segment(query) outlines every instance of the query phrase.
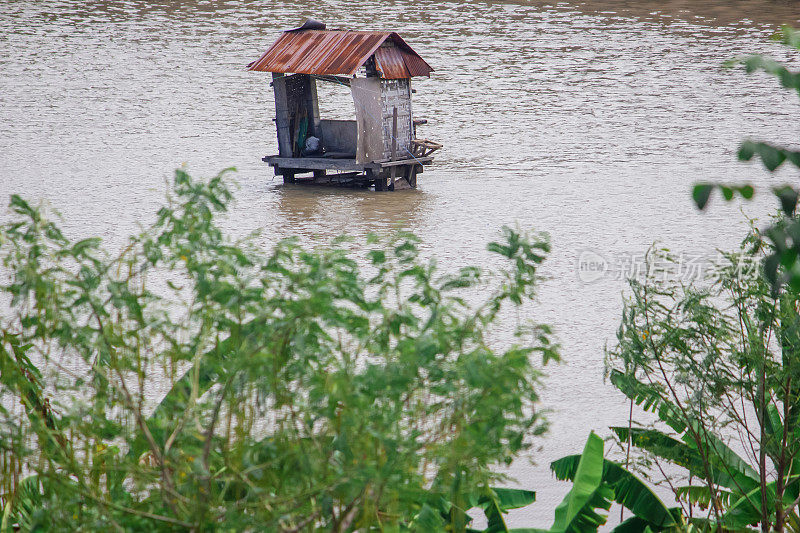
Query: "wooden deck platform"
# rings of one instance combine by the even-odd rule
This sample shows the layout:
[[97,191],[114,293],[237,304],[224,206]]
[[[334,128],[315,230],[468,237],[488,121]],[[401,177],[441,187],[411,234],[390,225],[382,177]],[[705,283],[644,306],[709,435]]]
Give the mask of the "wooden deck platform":
[[[423,166],[431,163],[434,159],[428,155],[399,160],[387,160],[365,163],[357,163],[355,159],[341,159],[318,157],[305,157],[289,158],[276,156],[265,156],[262,160],[274,168],[275,175],[282,175],[285,183],[300,183],[357,187],[366,187],[375,186],[375,190],[394,190],[396,185],[400,188],[416,188],[416,176],[423,171]],[[311,173],[311,176],[298,176]]]
[[387,167],[402,165],[425,165],[431,163],[433,158],[429,156],[424,157],[391,161],[388,160],[368,163],[358,163],[353,159],[341,159],[310,157],[288,158],[277,156],[266,156],[262,160],[277,169],[286,169],[298,173],[316,170],[359,171],[371,170],[375,172]]

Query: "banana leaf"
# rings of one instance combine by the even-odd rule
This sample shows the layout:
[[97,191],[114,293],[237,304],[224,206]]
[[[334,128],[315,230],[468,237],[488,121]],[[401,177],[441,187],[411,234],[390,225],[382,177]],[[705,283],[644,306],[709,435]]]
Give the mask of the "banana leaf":
[[649,526],[647,521],[635,515],[622,522],[613,529],[611,533],[643,533]]
[[503,516],[508,510],[527,506],[535,501],[535,492],[519,489],[499,488],[491,488],[479,499],[478,506],[482,508],[487,519],[487,527],[483,533],[505,533],[509,531],[506,524]]
[[[682,441],[669,436],[658,430],[641,428],[611,427],[621,441],[627,441],[629,436],[633,445],[686,469],[694,476],[702,479],[706,479],[706,470],[703,458],[696,448]],[[708,471],[713,482],[728,489],[736,491],[747,491],[758,487],[759,483],[758,478],[751,477],[739,462],[744,462],[740,458],[731,465],[724,462],[730,459],[730,454],[736,455],[729,448],[715,445],[714,450],[718,449],[726,455],[709,457]]]
[[[613,500],[628,509],[653,527],[663,528],[678,525],[672,513],[655,493],[643,482],[633,474],[617,463],[604,459],[603,464],[602,481],[614,490]],[[581,456],[574,455],[562,458],[552,463],[551,468],[559,480],[574,479]]]
[[[713,497],[711,491],[707,485],[696,485],[694,486],[688,486],[676,487],[675,490],[677,499],[697,506],[701,509],[706,509],[711,506]],[[723,508],[727,508],[733,503],[735,496],[734,492],[718,489],[715,496],[719,504]]]
[[[757,487],[746,494],[740,494],[738,498],[722,517],[722,521],[725,527],[736,528],[742,528],[761,521],[762,500],[761,495],[761,488]],[[776,492],[777,482],[772,481],[766,485],[766,502],[770,513],[774,513],[776,498]],[[796,488],[800,482],[800,476],[793,476],[787,480],[783,500],[784,507],[790,505],[793,499],[790,495],[790,488]]]
[[555,510],[555,520],[550,532],[557,533],[595,531],[606,522],[607,516],[597,513],[597,509],[607,511],[611,506],[611,500],[614,496],[613,488],[603,483],[604,448],[602,439],[593,432],[589,437],[575,469],[572,488]]
[[21,480],[15,490],[4,506],[0,528],[0,533],[13,533],[17,531],[33,531],[43,518],[42,496],[39,475],[32,475]]
[[[692,429],[702,438],[705,445],[705,451],[714,467],[725,472],[733,478],[739,486],[739,490],[749,490],[759,485],[759,474],[744,460],[715,435],[711,432],[706,430],[698,422],[692,421]],[[687,432],[681,438],[690,448],[697,449],[696,441]]]
[[663,390],[653,385],[644,384],[631,375],[613,369],[608,377],[613,385],[629,398],[646,411],[654,412],[677,433],[682,433],[686,430],[687,424],[686,418],[678,408],[663,397]]

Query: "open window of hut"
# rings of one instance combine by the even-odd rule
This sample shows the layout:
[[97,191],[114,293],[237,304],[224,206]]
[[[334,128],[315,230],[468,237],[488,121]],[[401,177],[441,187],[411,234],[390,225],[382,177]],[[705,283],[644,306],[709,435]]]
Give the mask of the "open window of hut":
[[[433,159],[431,154],[442,146],[429,140],[417,138],[416,127],[427,122],[413,117],[411,98],[411,77],[429,76],[433,69],[395,32],[327,30],[323,23],[310,19],[300,26],[284,32],[262,56],[248,66],[249,70],[272,72],[279,154],[262,158],[287,182],[297,181],[356,186],[374,186],[376,190],[416,187],[417,176]],[[323,103],[324,114],[320,114],[320,95],[335,101]],[[345,103],[342,90],[349,92],[349,102]],[[332,117],[323,116],[335,109]]]

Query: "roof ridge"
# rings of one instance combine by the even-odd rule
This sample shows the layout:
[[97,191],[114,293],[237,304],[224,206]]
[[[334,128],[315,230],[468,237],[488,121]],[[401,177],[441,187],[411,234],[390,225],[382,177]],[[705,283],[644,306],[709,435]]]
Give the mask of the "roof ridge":
[[401,63],[409,66],[384,77],[391,79],[395,78],[417,76],[428,76],[433,69],[395,32],[389,31],[308,29],[283,32],[276,42],[256,61],[248,65],[249,70],[274,72],[325,75],[354,75],[357,71],[378,49],[388,38],[396,43],[403,52],[414,58],[410,63],[399,57]]

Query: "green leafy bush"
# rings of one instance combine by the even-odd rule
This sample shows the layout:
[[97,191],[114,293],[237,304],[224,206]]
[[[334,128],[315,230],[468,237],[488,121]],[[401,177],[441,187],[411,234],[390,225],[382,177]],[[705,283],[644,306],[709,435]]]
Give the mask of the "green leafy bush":
[[668,486],[682,507],[682,514],[694,524],[712,530],[747,531],[752,524],[764,531],[798,530],[800,495],[800,390],[800,293],[787,284],[777,293],[759,265],[774,251],[753,233],[743,242],[741,250],[727,255],[707,277],[690,284],[666,276],[654,266],[668,267],[671,257],[657,250],[649,256],[646,279],[631,281],[631,294],[626,300],[616,346],[609,352],[610,380],[630,401],[656,414],[661,422],[654,427],[641,424],[612,428],[622,443],[645,451],[651,471]]
[[[545,239],[504,228],[504,241],[488,245],[505,266],[490,274],[475,266],[444,274],[419,256],[418,238],[404,232],[387,239],[370,238],[362,252],[350,252],[339,243],[312,251],[288,238],[266,253],[249,240],[231,242],[214,222],[232,199],[223,173],[205,183],[177,170],[172,190],[153,224],[114,256],[103,250],[99,239],[70,240],[46,214],[15,195],[11,202],[11,220],[0,228],[0,253],[7,277],[1,292],[8,301],[0,329],[1,461],[4,511],[2,528],[69,530],[208,529],[289,531],[418,530],[426,502],[447,501],[451,522],[465,528],[468,518],[457,504],[465,494],[499,495],[487,486],[500,478],[489,467],[509,462],[546,429],[535,390],[541,373],[531,361],[558,358],[548,326],[521,324],[509,346],[489,345],[486,335],[505,307],[521,305],[533,297],[538,268],[550,248]],[[517,504],[507,493],[501,511]]]

